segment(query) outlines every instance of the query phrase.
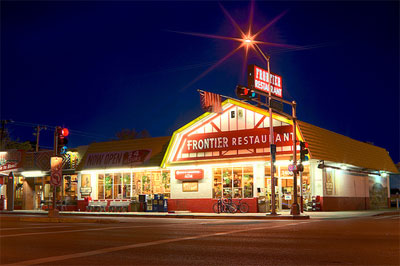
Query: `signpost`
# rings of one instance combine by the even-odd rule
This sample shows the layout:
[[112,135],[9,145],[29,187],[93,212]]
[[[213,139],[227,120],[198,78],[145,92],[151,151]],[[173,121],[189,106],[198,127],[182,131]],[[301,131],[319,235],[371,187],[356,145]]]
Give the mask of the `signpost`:
[[55,157],[51,157],[51,175],[50,184],[54,186],[61,186],[62,182],[62,157],[54,156]]
[[62,185],[62,157],[57,156],[53,156],[52,158],[51,156],[51,174],[50,183],[53,187],[53,209],[49,211],[49,216],[53,217],[58,216],[58,211],[56,208],[56,188]]

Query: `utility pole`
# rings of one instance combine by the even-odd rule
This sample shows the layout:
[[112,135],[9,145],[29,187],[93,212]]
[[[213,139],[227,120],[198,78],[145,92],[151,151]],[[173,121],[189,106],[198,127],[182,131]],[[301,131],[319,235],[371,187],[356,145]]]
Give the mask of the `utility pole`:
[[272,147],[274,144],[273,122],[272,113],[271,100],[272,100],[271,89],[270,60],[270,56],[265,55],[263,52],[256,43],[254,45],[258,51],[266,61],[267,62],[268,80],[267,85],[268,83],[268,103],[267,103],[269,107],[269,117],[270,139],[270,166],[271,188],[271,215],[277,215],[276,210],[275,187],[275,183],[274,172],[275,168],[273,158],[273,151]]
[[37,125],[35,129],[37,131],[33,134],[36,135],[36,152],[40,151],[39,150],[39,140],[40,132],[42,129],[46,130],[47,128],[48,127],[44,126]]
[[[297,121],[296,112],[296,102],[292,100],[292,109],[293,129],[293,165],[296,166],[297,164],[296,153],[296,142],[297,144],[296,135],[296,119]],[[293,172],[293,179],[294,201],[291,207],[291,215],[300,215],[299,204],[298,206],[297,195],[298,195],[297,190],[297,170],[296,170],[294,171]]]

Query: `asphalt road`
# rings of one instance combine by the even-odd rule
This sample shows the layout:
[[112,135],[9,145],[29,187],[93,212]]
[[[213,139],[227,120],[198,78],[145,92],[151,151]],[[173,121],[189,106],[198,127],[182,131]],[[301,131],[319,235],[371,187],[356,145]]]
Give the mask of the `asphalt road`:
[[237,220],[150,218],[118,218],[120,223],[101,224],[97,223],[54,223],[20,222],[4,216],[0,216],[0,245],[1,257],[0,264],[30,265],[34,264],[57,265],[306,265],[400,265],[400,215],[387,215],[385,216],[348,218],[344,219],[317,219],[288,221],[272,220]]

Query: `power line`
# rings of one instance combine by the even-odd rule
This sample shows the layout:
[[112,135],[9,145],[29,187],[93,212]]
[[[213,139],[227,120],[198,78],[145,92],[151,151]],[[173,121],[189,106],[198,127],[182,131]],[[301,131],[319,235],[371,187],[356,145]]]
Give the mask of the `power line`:
[[[73,129],[69,129],[70,134],[75,135],[81,136],[94,139],[109,139],[112,138],[107,136],[95,134],[88,132]],[[45,127],[46,127],[51,130],[55,130],[56,128],[56,126],[40,124],[41,123],[34,123],[18,121],[14,121],[11,123],[7,125],[11,125],[28,127],[32,127],[34,128],[38,126],[39,125]]]

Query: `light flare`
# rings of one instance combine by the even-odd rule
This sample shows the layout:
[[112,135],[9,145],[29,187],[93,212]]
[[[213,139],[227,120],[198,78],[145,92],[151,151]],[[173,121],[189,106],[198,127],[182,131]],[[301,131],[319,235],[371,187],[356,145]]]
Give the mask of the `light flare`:
[[243,47],[245,52],[245,57],[243,62],[242,73],[242,80],[246,69],[248,54],[250,49],[255,49],[255,44],[261,44],[271,46],[287,48],[296,49],[302,48],[298,46],[278,43],[259,41],[255,38],[275,23],[288,12],[286,11],[283,12],[276,17],[270,22],[253,35],[251,34],[252,30],[253,23],[254,9],[254,1],[251,1],[249,20],[248,32],[246,35],[237,23],[232,17],[227,10],[223,7],[221,3],[219,4],[221,8],[225,15],[239,33],[240,37],[232,37],[209,34],[191,32],[169,31],[172,32],[201,37],[216,39],[228,40],[233,41],[240,42],[239,46],[226,55],[202,73],[182,89],[183,90],[189,87],[225,61]]

